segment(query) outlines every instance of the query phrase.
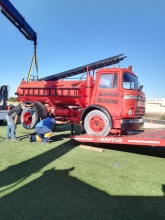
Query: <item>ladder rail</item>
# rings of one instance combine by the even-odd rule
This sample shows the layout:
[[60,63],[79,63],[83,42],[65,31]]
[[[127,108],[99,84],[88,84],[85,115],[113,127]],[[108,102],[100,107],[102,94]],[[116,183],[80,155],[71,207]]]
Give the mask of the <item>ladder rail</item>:
[[66,71],[52,75],[38,79],[38,81],[53,81],[66,78],[72,76],[80,74],[87,72],[87,67],[90,70],[94,70],[108,66],[113,65],[118,63],[127,57],[128,56],[122,56],[125,54],[121,54],[111,57],[95,62],[85,65]]

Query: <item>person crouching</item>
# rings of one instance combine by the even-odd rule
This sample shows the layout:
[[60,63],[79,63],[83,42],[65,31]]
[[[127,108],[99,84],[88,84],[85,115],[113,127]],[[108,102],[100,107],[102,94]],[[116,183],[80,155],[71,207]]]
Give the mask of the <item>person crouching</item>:
[[69,122],[57,121],[54,117],[54,115],[50,114],[49,117],[46,118],[37,123],[35,127],[35,131],[36,135],[30,135],[29,137],[29,141],[32,142],[36,142],[49,143],[49,140],[52,135],[52,130],[54,125],[57,124],[65,124]]

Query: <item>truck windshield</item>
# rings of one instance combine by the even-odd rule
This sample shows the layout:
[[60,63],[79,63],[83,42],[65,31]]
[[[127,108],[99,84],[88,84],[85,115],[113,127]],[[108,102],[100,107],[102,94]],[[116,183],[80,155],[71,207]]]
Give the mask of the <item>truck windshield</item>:
[[137,77],[127,72],[124,72],[123,77],[123,81],[122,85],[123,83],[123,88],[126,89],[135,90],[139,90],[140,84]]

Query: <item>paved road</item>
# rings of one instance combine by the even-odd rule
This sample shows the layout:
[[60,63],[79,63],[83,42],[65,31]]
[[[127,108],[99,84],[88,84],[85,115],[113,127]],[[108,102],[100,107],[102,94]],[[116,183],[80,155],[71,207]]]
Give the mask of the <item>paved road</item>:
[[155,120],[157,119],[144,118],[144,121],[147,123],[162,124],[165,125],[165,120]]
[[156,129],[165,129],[165,124],[161,124],[151,123],[145,122],[143,127],[145,128]]
[[143,125],[144,128],[159,129],[165,129],[165,120],[158,120],[150,118],[144,118],[144,127]]

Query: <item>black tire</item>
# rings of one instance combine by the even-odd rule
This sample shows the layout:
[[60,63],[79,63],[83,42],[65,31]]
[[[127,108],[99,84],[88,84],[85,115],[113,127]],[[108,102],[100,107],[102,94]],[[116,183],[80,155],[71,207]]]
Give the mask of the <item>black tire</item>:
[[36,111],[37,111],[38,115],[39,118],[43,119],[47,117],[47,112],[45,106],[40,102],[36,102],[38,101],[34,102]]
[[33,108],[24,108],[21,114],[21,122],[22,126],[26,129],[30,129],[34,128],[37,123],[39,119],[37,111]]
[[2,125],[4,121],[3,119],[1,120],[0,121],[0,125]]
[[89,112],[85,118],[84,122],[84,126],[86,131],[89,135],[98,136],[105,136],[109,134],[111,126],[111,123],[108,118],[102,111],[98,110],[91,110],[93,111]]

